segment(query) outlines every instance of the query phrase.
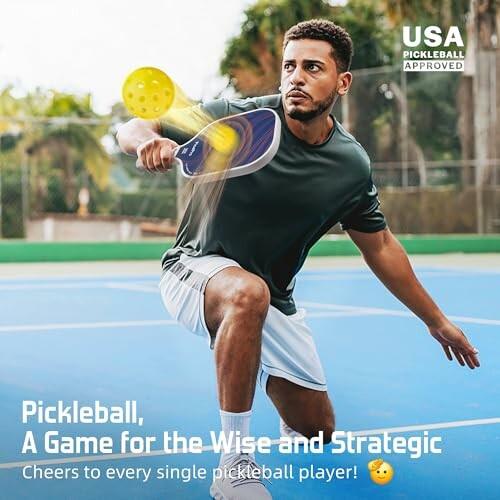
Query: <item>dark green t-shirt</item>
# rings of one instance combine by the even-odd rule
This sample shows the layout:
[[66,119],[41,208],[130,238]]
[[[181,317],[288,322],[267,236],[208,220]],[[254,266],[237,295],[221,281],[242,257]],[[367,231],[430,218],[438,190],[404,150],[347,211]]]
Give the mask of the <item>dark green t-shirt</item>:
[[[194,188],[185,214],[182,220],[174,247],[166,252],[163,258],[163,269],[167,269],[177,261],[181,253],[193,256],[218,254],[235,260],[245,269],[261,277],[269,286],[272,304],[287,315],[295,313],[296,309],[292,296],[296,275],[302,266],[312,245],[336,223],[340,221],[343,229],[353,229],[363,232],[376,232],[386,227],[372,179],[369,157],[361,146],[335,119],[332,132],[324,143],[317,145],[307,144],[292,134],[285,122],[280,95],[241,100],[235,99],[210,101],[201,107],[215,119],[262,107],[272,108],[279,114],[282,124],[280,147],[274,159],[263,169],[248,175],[226,180],[214,215],[210,213],[209,205],[204,201],[211,184],[197,184]],[[163,135],[183,143],[186,138],[162,123]]]

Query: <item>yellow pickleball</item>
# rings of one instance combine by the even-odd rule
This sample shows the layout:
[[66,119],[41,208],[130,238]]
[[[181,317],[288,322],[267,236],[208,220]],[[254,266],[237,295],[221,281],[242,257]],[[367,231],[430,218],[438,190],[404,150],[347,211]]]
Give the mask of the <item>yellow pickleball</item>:
[[206,139],[212,148],[205,159],[204,167],[206,172],[223,172],[229,168],[232,156],[239,146],[239,138],[237,132],[231,127],[222,123],[214,123],[207,131]]
[[210,132],[208,138],[210,144],[214,149],[220,153],[228,155],[234,152],[239,143],[239,138],[237,132],[231,127],[225,124],[219,123],[210,128]]
[[165,114],[169,109],[174,101],[175,95],[175,85],[168,75],[158,68],[152,67],[143,67],[135,70],[127,76],[122,88],[122,93],[123,101],[128,111],[135,116],[146,119],[154,119],[159,118]]

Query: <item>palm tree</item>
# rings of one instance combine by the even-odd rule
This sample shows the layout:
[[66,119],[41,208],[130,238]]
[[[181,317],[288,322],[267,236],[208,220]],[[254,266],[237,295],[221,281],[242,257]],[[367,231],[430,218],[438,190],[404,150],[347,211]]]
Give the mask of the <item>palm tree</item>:
[[317,17],[331,17],[332,9],[325,0],[259,0],[256,4],[248,8],[245,12],[246,17],[241,27],[241,33],[230,40],[226,48],[226,53],[221,63],[220,68],[221,73],[229,77],[231,85],[243,96],[247,96],[265,93],[272,93],[277,92],[280,78],[281,53],[284,34],[289,27],[302,20]]
[[41,95],[39,91],[27,97],[30,114],[34,119],[29,128],[22,146],[29,154],[33,163],[39,170],[48,164],[50,172],[62,179],[65,205],[69,208],[75,205],[78,189],[77,173],[85,172],[92,180],[98,189],[104,189],[108,184],[112,163],[111,159],[100,141],[107,131],[109,125],[92,111],[89,96],[81,98],[72,95],[55,92],[48,95]]

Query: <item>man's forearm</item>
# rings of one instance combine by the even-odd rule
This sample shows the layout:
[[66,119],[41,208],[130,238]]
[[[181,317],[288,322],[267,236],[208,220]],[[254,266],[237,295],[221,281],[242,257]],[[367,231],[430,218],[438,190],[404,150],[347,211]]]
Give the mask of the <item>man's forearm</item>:
[[138,119],[133,119],[122,125],[118,131],[117,136],[118,144],[123,152],[130,155],[135,155],[139,146],[149,140],[161,137],[160,132],[160,126],[158,122],[151,122]]
[[396,297],[429,326],[437,326],[446,319],[444,315],[418,280],[413,271],[405,250],[391,233],[387,232],[384,236],[384,242],[376,251],[363,253],[365,260],[374,273]]

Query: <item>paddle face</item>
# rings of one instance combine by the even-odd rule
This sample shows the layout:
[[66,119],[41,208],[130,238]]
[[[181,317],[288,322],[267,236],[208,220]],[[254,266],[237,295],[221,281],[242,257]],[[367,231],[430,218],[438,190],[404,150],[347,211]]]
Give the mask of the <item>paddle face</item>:
[[173,82],[168,75],[159,69],[152,67],[143,67],[135,70],[128,75],[122,87],[122,95],[123,101],[128,111],[135,116],[146,119],[155,119],[159,118],[165,114],[171,106],[174,100],[175,86]]
[[279,146],[281,123],[279,118],[275,111],[265,108],[255,110],[236,115],[223,118],[210,124],[189,141],[177,149],[174,156],[184,176],[198,182],[205,182],[246,175],[256,171],[265,166],[275,155]]

